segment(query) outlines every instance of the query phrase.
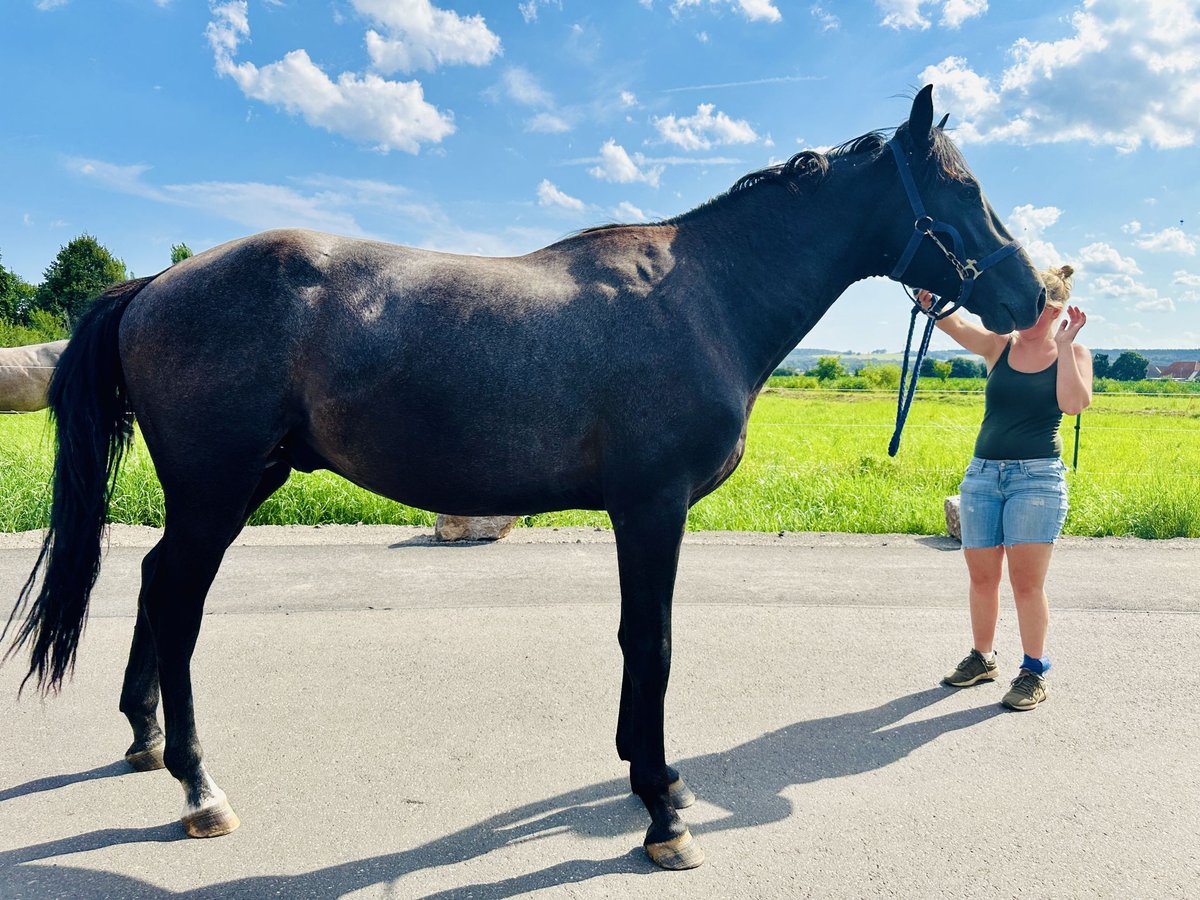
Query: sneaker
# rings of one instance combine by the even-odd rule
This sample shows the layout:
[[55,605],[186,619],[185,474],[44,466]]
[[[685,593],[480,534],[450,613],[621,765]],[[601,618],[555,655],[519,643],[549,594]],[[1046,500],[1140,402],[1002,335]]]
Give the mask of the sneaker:
[[943,684],[954,687],[967,687],[983,681],[994,681],[998,674],[998,666],[994,658],[989,662],[979,651],[972,649],[968,655],[961,661],[955,669],[945,675],[942,680]]
[[1011,683],[1011,687],[1002,699],[1002,704],[1010,709],[1022,711],[1034,709],[1038,704],[1048,698],[1048,686],[1045,678],[1035,672],[1022,668],[1017,676]]

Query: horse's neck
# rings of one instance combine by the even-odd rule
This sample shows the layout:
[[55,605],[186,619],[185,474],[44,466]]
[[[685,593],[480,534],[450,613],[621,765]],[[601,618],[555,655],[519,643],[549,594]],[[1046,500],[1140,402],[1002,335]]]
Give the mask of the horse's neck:
[[853,199],[851,190],[832,179],[801,197],[786,196],[783,188],[759,187],[762,196],[729,203],[729,210],[712,211],[710,220],[696,224],[704,231],[700,240],[708,245],[705,256],[727,332],[735,346],[731,347],[751,387],[758,388],[785,357],[812,328],[851,283],[876,272],[869,255],[870,238],[864,225],[871,220]]

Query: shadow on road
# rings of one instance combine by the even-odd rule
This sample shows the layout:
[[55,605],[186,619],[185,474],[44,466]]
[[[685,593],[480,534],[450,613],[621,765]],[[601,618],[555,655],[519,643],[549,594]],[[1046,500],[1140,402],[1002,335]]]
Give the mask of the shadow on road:
[[[968,709],[905,724],[896,724],[949,695],[949,689],[934,688],[896,699],[873,709],[795,723],[727,750],[679,762],[699,797],[724,809],[727,815],[696,830],[697,838],[723,830],[749,828],[779,821],[791,815],[793,805],[781,794],[790,787],[883,769],[942,735],[978,724],[1002,712],[996,705]],[[624,779],[593,785],[512,810],[414,848],[349,862],[296,875],[252,876],[188,891],[188,896],[218,900],[271,896],[336,897],[373,885],[389,883],[415,872],[465,862],[511,845],[566,833],[584,837],[640,836],[649,820],[639,801],[629,794]],[[29,865],[35,861],[117,845],[183,839],[181,828],[176,824],[144,829],[105,829],[0,854],[0,897],[175,897],[174,892],[132,877],[67,866]],[[556,862],[546,868],[496,882],[458,886],[434,897],[508,898],[546,887],[577,883],[609,874],[653,875],[658,871],[638,847],[606,860],[576,859]]]
[[96,767],[86,771],[70,774],[44,777],[24,784],[0,791],[0,802],[29,794],[52,790],[73,784],[98,779],[135,773],[128,764],[122,760]]

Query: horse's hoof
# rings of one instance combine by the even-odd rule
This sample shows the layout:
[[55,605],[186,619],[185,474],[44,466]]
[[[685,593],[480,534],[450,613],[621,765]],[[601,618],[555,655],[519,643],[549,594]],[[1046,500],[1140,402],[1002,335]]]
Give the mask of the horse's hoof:
[[163,755],[166,743],[160,743],[147,749],[126,754],[125,761],[133,770],[141,772],[157,770],[165,767]]
[[696,797],[694,793],[680,776],[668,786],[670,803],[677,811],[689,807],[695,803]]
[[226,799],[223,797],[194,812],[185,814],[182,818],[182,822],[188,835],[195,838],[217,837],[230,833],[240,825],[240,820]]
[[660,867],[669,870],[683,870],[695,868],[704,862],[704,854],[698,843],[693,839],[689,831],[685,830],[683,834],[661,843],[646,843],[645,848],[651,860]]

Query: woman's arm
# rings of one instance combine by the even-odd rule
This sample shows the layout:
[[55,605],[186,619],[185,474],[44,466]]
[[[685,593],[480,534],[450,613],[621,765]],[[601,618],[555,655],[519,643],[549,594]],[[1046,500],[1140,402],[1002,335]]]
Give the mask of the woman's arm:
[[[1002,353],[1009,339],[1007,335],[999,335],[964,319],[956,312],[945,318],[937,321],[937,327],[948,335],[965,349],[984,358],[989,370],[996,362]],[[916,295],[923,308],[928,309],[932,303],[932,296],[929,291],[921,290]]]
[[1075,337],[1086,322],[1086,316],[1080,309],[1068,306],[1067,315],[1055,335],[1058,352],[1056,391],[1060,410],[1067,415],[1077,415],[1091,404],[1092,393],[1093,371],[1091,355],[1087,348],[1074,342]]

